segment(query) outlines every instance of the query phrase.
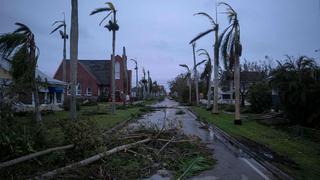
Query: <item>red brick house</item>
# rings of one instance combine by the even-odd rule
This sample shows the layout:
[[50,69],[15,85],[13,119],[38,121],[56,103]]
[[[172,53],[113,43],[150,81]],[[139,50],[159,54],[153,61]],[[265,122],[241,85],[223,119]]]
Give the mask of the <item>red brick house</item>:
[[[111,60],[78,60],[78,70],[77,77],[78,81],[77,88],[77,95],[83,97],[105,97],[111,100]],[[125,75],[126,61],[121,56],[117,55],[115,58],[115,68],[116,90],[116,101],[122,101],[122,94],[127,88],[130,94],[131,87],[132,71],[127,69],[128,75],[128,89],[125,81]],[[63,73],[62,65],[62,61],[56,72],[54,76],[55,79],[62,80],[62,71]],[[67,74],[66,80],[68,84],[70,81],[70,60],[66,60],[66,70]],[[70,91],[66,90],[66,95],[70,95]]]

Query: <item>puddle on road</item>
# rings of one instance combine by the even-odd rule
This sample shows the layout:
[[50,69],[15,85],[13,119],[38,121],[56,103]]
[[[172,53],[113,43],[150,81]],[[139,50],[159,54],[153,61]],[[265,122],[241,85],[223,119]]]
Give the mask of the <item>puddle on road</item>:
[[[200,138],[204,143],[208,143],[213,140],[213,133],[201,127],[203,126],[183,108],[163,108],[164,107],[146,115],[134,122],[128,125],[127,130],[133,131],[142,127],[155,129],[156,130],[161,130],[161,129],[165,130],[176,129],[187,136],[196,137]],[[177,116],[176,112],[182,110],[186,113]]]

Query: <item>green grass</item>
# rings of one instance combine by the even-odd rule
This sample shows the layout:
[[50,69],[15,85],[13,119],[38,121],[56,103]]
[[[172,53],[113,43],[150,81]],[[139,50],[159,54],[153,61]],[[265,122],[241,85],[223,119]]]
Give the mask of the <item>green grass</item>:
[[243,126],[235,126],[233,123],[234,115],[222,113],[214,115],[204,109],[200,107],[192,107],[192,109],[199,117],[199,118],[215,125],[232,136],[237,138],[244,137],[264,145],[280,155],[288,157],[294,161],[300,166],[301,170],[293,169],[283,165],[277,164],[278,166],[293,177],[297,179],[320,179],[320,144],[301,137],[295,137],[291,136],[287,133],[279,129],[272,127],[262,125],[257,123],[256,121],[252,120],[252,114],[248,114],[248,120],[243,121]]
[[[95,106],[81,106],[80,110],[77,114],[79,120],[84,119],[89,119],[95,121],[97,125],[102,131],[107,130],[122,122],[140,115],[143,113],[140,109],[143,109],[143,106],[131,106],[125,109],[118,109],[115,114],[111,114],[111,109],[108,104],[102,103]],[[64,135],[60,123],[64,120],[69,119],[70,115],[68,111],[61,111],[52,113],[42,115],[43,128],[44,132],[44,141],[45,146],[51,147],[63,145],[64,141]],[[28,114],[24,116],[19,116],[15,117],[15,121],[17,122],[16,126],[20,126],[20,129],[25,128],[30,129],[31,132],[37,129],[32,127],[36,124],[33,120],[33,114]],[[149,101],[151,102],[146,103],[153,103],[155,101]],[[42,149],[46,147],[38,147]]]

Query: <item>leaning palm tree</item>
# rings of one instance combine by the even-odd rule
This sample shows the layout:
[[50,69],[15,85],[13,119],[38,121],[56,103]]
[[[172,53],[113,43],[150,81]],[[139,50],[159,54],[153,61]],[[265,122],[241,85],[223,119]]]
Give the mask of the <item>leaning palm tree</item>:
[[242,53],[242,46],[240,40],[240,27],[237,12],[228,4],[223,2],[218,5],[222,5],[226,6],[227,10],[226,14],[228,15],[229,21],[231,25],[227,28],[226,29],[224,33],[226,33],[224,37],[223,36],[223,41],[221,46],[221,50],[226,69],[232,71],[233,69],[234,73],[234,77],[235,95],[235,119],[234,123],[238,125],[241,125],[240,112],[240,64],[239,59]]
[[212,71],[212,67],[211,58],[208,52],[204,49],[200,49],[196,51],[199,52],[199,56],[205,56],[207,61],[206,66],[204,72],[206,77],[207,83],[207,109],[210,109],[211,103],[211,93],[212,95],[211,88],[211,81]]
[[[66,42],[68,38],[68,35],[66,31],[66,26],[65,17],[63,20],[59,21],[55,21],[52,26],[58,25],[51,31],[50,35],[51,34],[57,31],[58,29],[60,34],[63,41],[63,71],[62,75],[63,77],[63,81],[66,82]],[[61,30],[62,28],[63,30],[63,31]]]
[[186,68],[187,71],[186,76],[188,84],[189,90],[189,102],[191,105],[192,101],[192,79],[191,75],[192,73],[189,67],[185,64],[180,64],[179,66]]
[[111,74],[112,84],[111,82],[112,90],[112,113],[115,113],[116,108],[115,103],[115,60],[115,55],[116,31],[120,30],[119,29],[119,25],[117,23],[116,13],[117,11],[114,6],[111,2],[108,2],[104,3],[108,6],[102,8],[98,8],[93,11],[92,11],[90,15],[92,15],[103,12],[107,12],[108,13],[101,21],[99,25],[100,25],[111,15],[113,15],[113,17],[111,21],[110,19],[108,24],[103,27],[107,28],[110,31],[112,31],[112,58],[111,62],[112,66],[111,70]]
[[195,85],[196,97],[196,105],[199,105],[199,95],[198,80],[198,75],[196,63],[196,58],[195,51],[196,43],[192,43],[193,53],[194,69],[193,68],[194,72]]
[[71,20],[70,39],[70,60],[71,62],[70,67],[71,71],[70,75],[71,79],[71,92],[70,111],[70,116],[72,120],[76,120],[77,119],[76,100],[77,102],[76,95],[77,75],[78,55],[78,41],[79,37],[78,12],[78,0],[72,0],[71,3],[71,9],[72,7],[71,14]]
[[37,62],[39,54],[39,51],[35,43],[35,39],[34,35],[30,29],[25,25],[21,23],[15,23],[19,27],[12,33],[4,34],[0,36],[0,56],[11,59],[11,73],[16,85],[17,86],[21,85],[25,87],[31,88],[33,95],[34,99],[35,111],[35,118],[37,122],[41,123],[41,115],[39,105],[40,107],[39,98],[39,93],[38,95],[39,88],[37,83],[38,79],[36,76],[36,72]]
[[201,15],[206,17],[209,19],[212,26],[213,27],[206,31],[201,33],[192,40],[190,42],[191,45],[193,43],[205,36],[213,32],[215,33],[214,48],[214,100],[212,112],[216,114],[218,113],[218,81],[219,77],[218,73],[219,61],[219,51],[221,42],[221,38],[218,37],[219,31],[219,25],[217,22],[217,8],[216,11],[216,20],[213,19],[209,14],[202,12],[195,14],[196,15]]

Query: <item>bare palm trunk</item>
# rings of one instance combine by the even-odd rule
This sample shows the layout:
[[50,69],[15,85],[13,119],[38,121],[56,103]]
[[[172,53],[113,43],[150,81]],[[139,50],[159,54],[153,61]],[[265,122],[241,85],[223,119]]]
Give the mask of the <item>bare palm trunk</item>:
[[195,76],[194,74],[195,79],[195,83],[196,95],[196,105],[199,105],[199,94],[198,90],[199,92],[198,87],[198,73],[196,67],[196,63],[195,48],[195,44],[193,44],[193,51],[194,67],[194,72]]
[[189,78],[189,102],[191,105],[192,101],[192,81],[190,76]]
[[[40,105],[39,98],[38,90],[37,77],[36,78],[37,73],[36,72],[37,66],[36,51],[36,46],[37,45],[33,44],[32,45],[33,48],[31,49],[30,56],[32,59],[32,61],[30,62],[34,63],[33,66],[32,85],[32,89],[34,101],[35,109],[35,118],[37,123],[41,123],[42,121],[40,109]],[[31,42],[34,43],[34,42],[35,41]]]
[[63,81],[66,82],[66,26],[64,26],[64,34],[63,38],[64,42],[63,51]]
[[[112,94],[111,92],[112,98],[112,114],[115,114],[116,109],[115,102],[115,48],[116,36],[116,32],[114,29],[112,32],[113,37],[112,35],[112,66],[111,70],[112,86],[111,84],[112,88]],[[113,22],[116,23],[116,12],[115,10],[113,18]]]
[[210,109],[211,103],[211,96],[212,92],[211,87],[211,72],[210,74],[208,86],[207,97],[207,109]]
[[219,47],[218,40],[219,26],[217,23],[216,27],[215,36],[214,54],[214,99],[212,113],[217,114],[219,113],[218,106],[218,97],[219,99],[218,90],[219,86],[218,77],[219,79],[218,75],[219,57]]
[[126,104],[126,98],[129,92],[128,74],[127,69],[127,59],[125,47],[123,47],[123,66],[124,70],[125,80],[124,87],[125,85],[124,92],[124,97],[123,101],[125,107]]
[[[234,75],[235,93],[235,119],[234,123],[237,125],[241,125],[240,112],[240,64],[239,55],[236,49],[235,58],[235,66]],[[236,28],[236,35],[235,39],[236,45],[237,45],[239,41],[238,31]]]
[[76,93],[77,75],[77,71],[78,51],[78,1],[76,0],[72,0],[71,3],[72,7],[71,18],[71,23],[70,42],[70,53],[71,65],[70,70],[71,68],[71,75],[70,73],[71,79],[71,88],[70,115],[72,120],[76,120],[77,119],[76,100]]
[[42,122],[41,114],[40,109],[40,104],[39,100],[38,87],[36,78],[34,78],[33,83],[33,92],[34,96],[35,110],[35,117],[37,122],[40,123]]

